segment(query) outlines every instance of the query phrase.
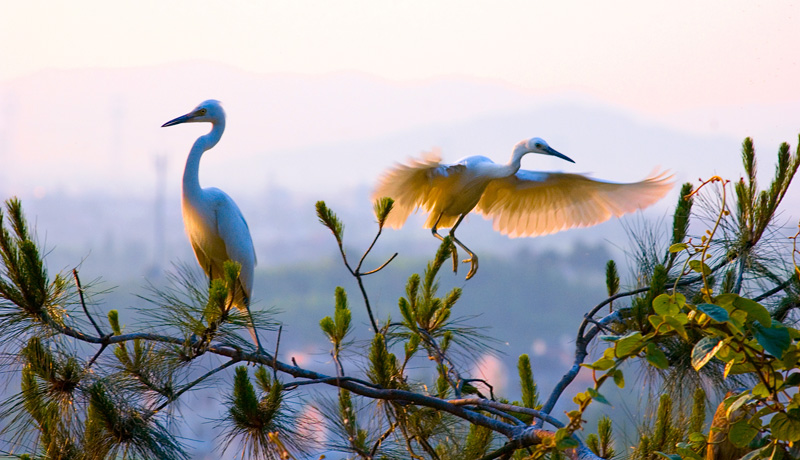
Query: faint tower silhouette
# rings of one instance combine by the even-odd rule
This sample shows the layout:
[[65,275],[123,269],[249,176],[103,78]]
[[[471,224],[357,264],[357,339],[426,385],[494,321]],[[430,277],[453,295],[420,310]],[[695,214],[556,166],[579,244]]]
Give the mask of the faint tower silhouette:
[[165,224],[166,216],[165,217],[166,210],[165,201],[168,157],[165,154],[161,153],[153,156],[156,178],[155,186],[154,209],[153,207],[154,214],[153,255],[151,265],[147,272],[147,276],[151,278],[159,278],[163,273],[163,268],[165,260],[166,240],[165,234],[166,230]]

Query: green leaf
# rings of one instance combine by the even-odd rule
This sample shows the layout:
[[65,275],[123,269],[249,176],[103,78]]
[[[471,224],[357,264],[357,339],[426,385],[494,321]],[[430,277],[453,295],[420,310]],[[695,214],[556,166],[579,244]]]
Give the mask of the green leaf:
[[693,368],[698,371],[707,364],[722,347],[724,343],[721,339],[713,337],[703,337],[694,347],[692,351],[692,356],[691,356]]
[[655,313],[659,315],[674,315],[680,312],[680,308],[675,298],[667,294],[661,294],[655,298],[652,303]]
[[703,458],[695,452],[688,447],[678,446],[675,451],[680,455],[682,459],[687,460],[703,460]]
[[771,327],[772,323],[772,319],[768,310],[760,304],[750,299],[737,296],[733,302],[733,306],[738,309],[745,311],[751,317],[759,322],[765,327]]
[[733,424],[730,428],[728,435],[729,440],[737,447],[746,447],[758,433],[759,430],[744,419]]
[[770,422],[770,428],[773,438],[775,439],[793,442],[800,440],[800,418],[792,417],[785,413],[779,412],[774,415]]
[[614,372],[613,377],[613,379],[616,385],[620,388],[624,388],[625,384],[624,380],[624,376],[623,372],[619,369],[618,369]]
[[585,365],[585,367],[595,370],[605,371],[609,369],[614,366],[615,362],[614,360],[607,358],[601,358],[589,365]]
[[654,366],[661,369],[666,369],[670,366],[667,358],[663,351],[659,348],[653,343],[649,343],[647,346],[646,357],[647,361]]
[[775,357],[780,359],[785,351],[791,346],[791,339],[790,334],[787,328],[777,323],[769,329],[754,323],[755,334],[754,335],[758,343],[770,354]]
[[697,304],[697,309],[708,316],[715,321],[720,322],[727,322],[729,319],[729,315],[727,311],[723,308],[716,305],[710,304]]
[[592,388],[587,388],[587,392],[591,397],[594,400],[600,403],[607,405],[611,405],[607,399],[596,390]]
[[675,253],[680,252],[687,249],[688,245],[685,243],[675,243],[670,246],[668,250],[671,253]]
[[684,340],[689,340],[688,335],[683,325],[688,321],[688,316],[682,313],[674,316],[667,316],[664,318],[666,323],[670,325]]
[[579,445],[578,441],[577,441],[571,437],[567,437],[561,440],[559,440],[556,444],[557,448],[563,450],[575,448],[579,446]]
[[689,441],[696,443],[702,442],[703,443],[707,442],[707,440],[706,436],[702,433],[696,432],[694,432],[689,435]]
[[712,273],[710,267],[704,263],[696,259],[689,261],[689,265],[692,270],[696,272],[701,273],[707,276]]
[[730,419],[732,418],[732,414],[737,410],[743,405],[749,402],[753,399],[752,395],[747,391],[739,396],[736,400],[731,403],[726,412],[726,416]]
[[640,350],[642,343],[642,334],[637,331],[628,334],[617,341],[615,345],[615,356],[618,358],[623,358],[636,353]]
[[786,378],[785,383],[788,386],[796,386],[800,385],[800,373],[794,372],[793,372]]

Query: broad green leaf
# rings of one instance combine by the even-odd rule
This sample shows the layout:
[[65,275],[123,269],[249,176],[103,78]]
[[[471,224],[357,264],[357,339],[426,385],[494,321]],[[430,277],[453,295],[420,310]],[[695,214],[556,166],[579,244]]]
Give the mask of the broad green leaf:
[[615,356],[618,358],[626,357],[632,354],[638,353],[642,345],[642,336],[640,332],[636,331],[628,334],[617,341],[615,345]]
[[691,358],[693,368],[698,371],[714,357],[714,356],[724,344],[724,343],[721,339],[713,337],[704,337],[693,347]]
[[732,366],[727,375],[737,375],[755,372],[754,366],[750,363],[737,363]]
[[572,449],[578,447],[579,445],[578,441],[570,437],[561,440],[556,443],[556,447],[561,450]]
[[687,460],[703,460],[703,458],[695,452],[688,447],[678,446],[676,450],[679,455],[680,455],[682,459]]
[[652,303],[655,313],[659,315],[673,315],[679,313],[680,309],[675,298],[667,294],[661,294],[655,298]]
[[800,373],[794,372],[793,371],[786,379],[785,384],[788,386],[795,386],[800,385]]
[[757,341],[764,349],[767,352],[773,356],[780,359],[785,351],[791,346],[791,338],[787,328],[776,323],[773,327],[768,328],[755,324],[753,325],[755,330],[755,337]]
[[669,316],[665,317],[666,323],[670,325],[684,340],[688,340],[688,335],[685,330],[684,326],[688,321],[688,316],[682,313],[674,316]]
[[646,357],[647,361],[651,363],[654,366],[661,369],[666,369],[670,366],[667,358],[663,351],[654,344],[650,342],[647,346]]
[[620,388],[624,388],[625,383],[624,380],[624,376],[623,372],[619,369],[618,369],[614,372],[613,377],[613,379],[616,385]]
[[598,402],[607,405],[611,406],[610,405],[609,401],[601,394],[594,389],[593,388],[589,388],[588,387],[587,392],[592,398],[594,400]]
[[685,243],[675,243],[670,246],[668,250],[671,253],[675,253],[680,252],[687,249],[688,245]]
[[733,303],[738,296],[737,294],[729,293],[718,294],[714,299],[714,304],[718,305],[724,308],[733,308]]
[[735,308],[745,311],[752,318],[756,320],[765,327],[771,327],[772,323],[771,315],[767,309],[753,300],[737,296],[733,302]]
[[751,391],[753,395],[758,398],[765,399],[769,398],[771,395],[770,390],[762,383],[758,383],[753,387]]
[[697,304],[697,309],[708,316],[715,321],[720,322],[727,322],[729,319],[729,315],[727,311],[723,308],[716,305],[710,304]]
[[689,261],[689,265],[692,270],[696,272],[701,273],[707,276],[712,273],[710,267],[704,263],[696,259]]
[[739,396],[736,400],[731,403],[726,412],[726,416],[730,421],[732,418],[732,414],[737,410],[743,405],[749,402],[753,399],[752,395],[746,391]]
[[793,417],[791,417],[785,413],[779,412],[774,415],[770,422],[770,428],[773,438],[786,441],[795,442],[800,440],[800,419]]
[[655,314],[648,316],[648,320],[655,330],[660,333],[664,333],[669,332],[669,327],[664,328],[664,331],[661,331],[660,329],[662,325],[665,325],[664,316]]
[[589,368],[602,371],[611,368],[615,364],[614,360],[606,358],[601,358],[586,367],[590,367]]
[[748,445],[757,434],[759,430],[755,427],[751,425],[744,419],[733,424],[730,428],[728,435],[729,440],[737,447],[744,447]]
[[707,442],[707,437],[702,433],[698,432],[694,432],[689,435],[689,441],[696,443],[700,443],[700,442],[704,443]]

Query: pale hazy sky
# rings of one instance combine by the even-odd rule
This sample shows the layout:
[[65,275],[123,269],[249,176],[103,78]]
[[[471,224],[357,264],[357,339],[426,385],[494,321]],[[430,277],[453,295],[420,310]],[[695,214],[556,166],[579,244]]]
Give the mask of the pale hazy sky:
[[711,105],[765,103],[798,99],[797,85],[800,80],[800,3],[787,1],[681,1],[659,2],[625,1],[392,1],[148,1],[124,2],[90,0],[86,1],[3,1],[0,6],[0,80],[25,76],[48,68],[129,67],[198,59],[215,61],[258,73],[287,72],[314,74],[354,70],[396,80],[424,79],[453,75],[504,81],[533,93],[574,92],[589,94],[609,102],[657,115]]

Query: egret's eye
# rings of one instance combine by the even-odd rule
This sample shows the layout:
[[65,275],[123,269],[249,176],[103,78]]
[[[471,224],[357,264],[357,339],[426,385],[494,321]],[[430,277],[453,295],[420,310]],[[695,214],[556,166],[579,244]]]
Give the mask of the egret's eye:
[[208,111],[204,108],[203,108],[197,111],[198,116],[199,115],[205,115],[207,112]]
[[541,143],[536,143],[535,146],[535,148],[540,149],[543,147]]

